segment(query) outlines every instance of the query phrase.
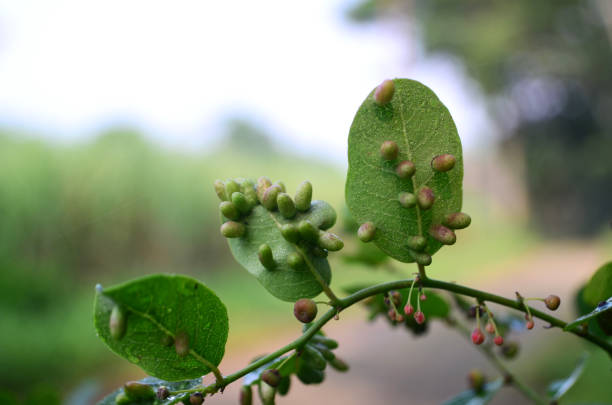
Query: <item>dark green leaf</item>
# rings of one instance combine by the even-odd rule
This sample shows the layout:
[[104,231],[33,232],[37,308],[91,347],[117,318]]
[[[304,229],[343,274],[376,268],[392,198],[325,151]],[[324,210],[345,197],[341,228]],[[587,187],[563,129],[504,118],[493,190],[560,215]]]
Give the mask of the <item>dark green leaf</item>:
[[[385,253],[402,262],[414,262],[406,244],[408,236],[419,235],[427,237],[427,253],[434,254],[442,245],[429,235],[428,231],[432,225],[440,224],[446,214],[460,211],[462,203],[462,188],[463,166],[461,144],[453,121],[447,109],[429,88],[418,82],[406,79],[395,79],[395,95],[389,104],[381,107],[374,102],[371,93],[362,104],[354,119],[349,136],[349,167],[346,186],[346,200],[352,214],[359,223],[372,221],[377,229],[374,241]],[[418,207],[403,208],[398,201],[398,193],[403,192],[416,193],[419,188],[426,185],[433,190],[436,200],[432,208],[425,210]],[[455,168],[446,172],[434,172],[430,165],[433,157],[446,153],[454,155],[456,159]],[[395,141],[399,147],[399,158],[395,161],[382,160],[378,149],[384,141]],[[400,179],[395,172],[397,162],[410,159],[416,166],[416,173],[412,178]]]
[[[185,276],[160,274],[141,278],[97,292],[95,302],[95,326],[99,337],[116,353],[140,367],[149,374],[162,379],[173,381],[199,377],[211,371],[207,364],[218,365],[223,357],[228,331],[228,320],[225,306],[213,292],[197,280]],[[124,337],[116,339],[111,336],[109,325],[111,311],[118,304],[127,311],[126,330]],[[189,352],[183,357],[177,355],[173,339],[177,334],[188,336]]]
[[[145,384],[151,385],[155,391],[161,386],[165,386],[171,391],[190,389],[200,386],[203,381],[199,378],[190,380],[174,382],[165,381],[151,377],[147,377],[139,381]],[[135,402],[134,405],[168,405],[175,402],[176,396],[172,396],[164,400],[152,399]],[[98,405],[116,405],[116,397],[124,392],[123,388],[119,388],[99,402]]]
[[568,392],[581,376],[584,370],[587,357],[585,354],[579,361],[577,365],[570,375],[564,379],[555,381],[550,384],[548,388],[548,394],[551,400],[559,400],[564,394]]
[[481,391],[477,392],[473,390],[465,391],[457,396],[443,403],[443,405],[483,405],[488,403],[503,386],[503,379],[498,379],[485,385]]
[[[314,255],[311,247],[305,244],[293,244],[284,239],[280,232],[280,227],[287,223],[297,224],[303,220],[309,220],[316,226],[322,229],[327,229],[332,226],[335,221],[336,215],[332,207],[324,201],[313,201],[310,210],[306,212],[299,212],[293,219],[286,219],[277,211],[270,211],[258,204],[243,221],[246,225],[247,230],[243,237],[228,239],[231,250],[234,256],[239,263],[258,279],[261,284],[273,295],[282,300],[292,302],[302,298],[312,298],[321,292],[322,288],[313,275],[311,271],[316,271],[326,283],[330,284],[331,274],[329,264],[326,258]],[[258,248],[265,243],[271,247],[276,267],[271,270],[266,269],[258,259]],[[305,258],[305,265],[298,269],[291,268],[287,263],[287,257],[296,251]]]
[[612,296],[605,301],[602,301],[589,313],[580,317],[573,321],[567,324],[564,329],[566,331],[572,330],[581,324],[589,321],[593,318],[600,316],[605,316],[601,314],[603,314],[608,310],[612,309]]
[[595,306],[600,302],[603,301],[612,296],[612,262],[608,262],[599,268],[592,277],[585,287],[583,297],[586,303],[588,303],[591,308]]

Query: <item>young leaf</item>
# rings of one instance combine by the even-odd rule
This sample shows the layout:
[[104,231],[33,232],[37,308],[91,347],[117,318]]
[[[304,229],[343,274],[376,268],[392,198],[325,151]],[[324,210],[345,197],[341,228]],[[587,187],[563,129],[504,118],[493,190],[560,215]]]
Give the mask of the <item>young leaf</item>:
[[[159,274],[136,279],[123,284],[97,291],[95,299],[94,320],[98,335],[114,352],[140,367],[150,375],[170,381],[182,380],[201,376],[211,371],[210,365],[218,366],[223,356],[228,333],[228,320],[225,306],[213,292],[197,280],[185,276]],[[125,334],[119,340],[111,335],[110,324],[111,313],[116,306],[121,306],[126,312]],[[184,355],[177,354],[179,347],[175,337],[180,337],[187,348]]]
[[[149,385],[156,391],[161,386],[167,387],[171,391],[191,389],[200,386],[202,382],[201,378],[175,382],[166,381],[151,377],[147,377],[138,381],[141,383]],[[164,400],[162,400],[155,398],[144,400],[139,400],[134,402],[139,405],[169,405],[175,403],[177,397],[171,396]],[[98,405],[117,405],[116,398],[120,395],[124,394],[124,388],[122,387],[107,396],[98,403]]]
[[485,384],[482,390],[478,392],[471,390],[465,391],[457,396],[443,403],[443,405],[483,405],[488,403],[503,386],[503,379],[499,379],[492,382]]
[[564,328],[565,331],[570,331],[572,330],[581,324],[587,322],[593,318],[601,315],[608,310],[612,309],[612,296],[605,301],[601,301],[594,310],[587,314],[582,316],[571,322],[567,324]]
[[[402,262],[415,262],[406,242],[410,236],[419,235],[427,238],[426,254],[432,255],[443,245],[428,234],[430,227],[442,223],[446,215],[460,211],[462,203],[462,188],[463,166],[461,144],[453,121],[447,109],[430,89],[418,82],[405,79],[395,79],[395,92],[389,104],[381,105],[375,103],[371,93],[365,100],[355,116],[349,135],[349,167],[346,186],[346,200],[352,214],[359,223],[373,222],[377,230],[374,241],[385,253]],[[434,202],[432,208],[425,209],[417,205],[409,208],[403,207],[398,199],[399,193],[408,192],[416,195],[424,187],[429,187],[433,192]],[[448,153],[455,157],[455,166],[447,172],[434,171],[431,164],[434,157]],[[381,158],[380,147],[385,141],[394,141],[399,147],[399,156],[392,161]],[[417,170],[414,175],[403,178],[397,175],[396,166],[403,161],[413,162]]]
[[[324,201],[312,201],[310,208],[305,212],[299,212],[291,219],[285,218],[280,212],[268,210],[263,205],[257,205],[244,220],[247,231],[241,238],[228,239],[229,246],[236,260],[248,271],[255,276],[262,285],[273,295],[282,300],[292,302],[302,298],[313,298],[322,291],[322,287],[313,274],[315,271],[325,283],[329,285],[331,278],[331,271],[327,259],[316,255],[313,249],[315,245],[303,240],[293,243],[285,239],[281,233],[281,227],[285,224],[298,224],[303,221],[308,221],[319,230],[329,229],[335,223],[336,215],[332,207]],[[271,249],[275,265],[273,269],[265,268],[259,259],[258,251],[262,244],[267,244]],[[288,265],[288,258],[296,254],[303,259],[303,265],[292,267]]]
[[551,401],[556,401],[560,399],[564,394],[568,392],[581,376],[584,370],[586,361],[588,356],[584,354],[572,372],[567,378],[555,381],[550,384],[548,388],[548,393]]

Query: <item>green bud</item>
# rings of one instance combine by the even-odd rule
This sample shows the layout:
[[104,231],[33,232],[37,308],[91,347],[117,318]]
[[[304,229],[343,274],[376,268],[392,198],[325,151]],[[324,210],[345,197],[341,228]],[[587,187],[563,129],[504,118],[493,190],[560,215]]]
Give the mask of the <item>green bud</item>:
[[286,192],[286,188],[284,183],[280,181],[278,181],[273,184],[274,185],[276,185],[280,187],[281,191],[281,192],[285,193]]
[[376,89],[374,93],[374,101],[379,105],[384,105],[388,104],[391,100],[394,94],[395,89],[394,82],[388,79],[382,82]]
[[235,181],[230,179],[231,180],[226,181],[225,183],[226,199],[230,199],[228,198],[235,192],[241,191],[240,190],[240,186]]
[[344,246],[343,241],[336,235],[329,232],[325,232],[321,231],[319,237],[318,242],[318,246],[329,251],[337,251],[341,250]]
[[357,234],[358,238],[363,242],[369,242],[373,240],[375,236],[376,232],[376,228],[374,224],[371,222],[364,222],[359,228]]
[[454,232],[450,229],[442,225],[434,225],[429,229],[429,234],[435,239],[441,243],[445,245],[453,245],[456,241],[456,236]]
[[442,222],[444,225],[452,229],[463,229],[467,227],[471,224],[471,217],[467,214],[459,212],[455,212],[457,213],[452,213],[445,216]]
[[347,363],[343,360],[337,357],[335,359],[329,362],[329,363],[332,367],[338,371],[343,372],[349,371],[349,367]]
[[278,195],[281,191],[280,187],[276,185],[273,185],[266,190],[263,195],[261,202],[264,207],[270,211],[277,209],[277,199]]
[[407,244],[410,249],[419,252],[423,251],[425,249],[427,241],[425,237],[416,235],[418,236],[412,236],[408,238],[408,240]]
[[237,238],[243,236],[246,230],[245,226],[241,223],[232,221],[227,221],[220,226],[221,234],[227,238]]
[[295,270],[298,270],[302,268],[305,262],[303,257],[302,256],[302,255],[297,252],[291,252],[287,257],[287,262],[289,266],[290,267]]
[[415,260],[415,262],[421,265],[426,266],[430,265],[432,261],[432,257],[428,254],[423,252],[418,252],[413,250],[409,250],[409,253],[411,257]]
[[297,376],[300,381],[304,384],[308,385],[309,384],[318,384],[324,381],[325,375],[323,371],[310,367],[309,368],[307,364],[303,364],[297,371]]
[[291,380],[289,376],[284,376],[286,377],[282,377],[278,387],[277,386],[277,391],[280,395],[284,396],[288,393],[290,388]]
[[241,191],[244,195],[247,200],[248,201],[251,208],[257,205],[258,201],[257,192],[256,192],[254,183],[250,180],[246,180],[241,183]]
[[245,385],[243,385],[240,392],[240,405],[252,405],[252,391],[251,386]]
[[220,203],[219,208],[223,216],[231,220],[237,220],[240,218],[240,214],[237,209],[235,205],[231,202],[227,201],[224,201]]
[[134,401],[130,398],[124,393],[122,392],[123,393],[119,393],[115,398],[115,403],[118,405],[124,405],[133,404]]
[[417,202],[417,199],[415,195],[411,193],[407,192],[400,192],[398,195],[398,200],[401,206],[405,208],[410,208],[415,206]]
[[381,156],[384,160],[391,161],[397,159],[399,153],[399,149],[397,143],[393,141],[387,140],[389,141],[385,141],[381,144],[380,151]]
[[127,313],[124,308],[116,304],[111,311],[109,322],[109,326],[111,337],[116,340],[119,340],[125,335],[127,323]]
[[327,362],[333,361],[336,357],[334,353],[325,346],[321,344],[317,343],[316,342],[313,346],[321,353]]
[[155,391],[152,386],[136,381],[125,382],[124,391],[127,396],[131,399],[136,400],[150,399],[155,398]]
[[259,392],[262,405],[275,405],[275,400],[276,388],[269,386],[271,385],[265,384],[260,384],[260,387]]
[[202,393],[198,392],[197,392],[190,395],[189,401],[191,405],[201,405],[204,401],[204,397]]
[[401,179],[408,179],[412,177],[415,173],[416,169],[414,163],[410,161],[403,161],[398,164],[396,168],[396,172],[397,176]]
[[225,185],[223,181],[219,180],[215,180],[213,186],[214,184],[214,188],[217,195],[221,201],[226,201],[228,200],[225,188]]
[[281,235],[282,235],[284,239],[291,243],[296,243],[299,241],[300,237],[299,231],[297,226],[293,224],[283,224],[280,229]]
[[481,392],[486,382],[485,378],[481,371],[479,370],[474,369],[469,372],[468,376],[468,380],[470,388],[474,390],[476,392]]
[[321,334],[315,334],[312,338],[313,341],[321,344],[332,350],[338,348],[338,342],[325,336]]
[[309,323],[313,321],[316,317],[318,311],[316,303],[312,299],[302,298],[295,302],[294,307],[294,315],[300,322],[305,323]]
[[419,189],[417,196],[417,200],[418,204],[421,209],[426,210],[430,209],[434,203],[435,197],[433,190],[428,187],[424,186]]
[[303,220],[298,223],[298,228],[301,238],[307,241],[314,243],[318,242],[319,235],[319,231],[309,220]]
[[298,211],[304,212],[309,210],[311,205],[312,195],[312,184],[306,180],[299,185],[295,195],[294,202],[295,200],[295,205]]
[[431,162],[431,166],[435,171],[440,172],[445,172],[451,170],[455,166],[456,160],[454,156],[450,154],[443,154],[433,158]]
[[326,360],[324,358],[320,352],[312,347],[312,346],[307,344],[304,348],[302,356],[303,356],[305,362],[309,363],[312,367],[318,370],[324,370],[327,364]]
[[267,384],[272,387],[276,387],[279,385],[281,378],[279,370],[275,369],[269,369],[264,371],[261,375],[261,380]]
[[231,200],[233,204],[240,214],[247,214],[251,211],[252,207],[251,203],[242,192],[236,192],[231,195]]
[[189,344],[189,338],[186,332],[180,330],[175,336],[175,351],[179,357],[183,357],[188,354],[190,349]]
[[263,198],[265,192],[272,184],[270,180],[266,177],[262,176],[257,181],[256,194],[257,192],[258,200],[261,202]]
[[280,212],[283,217],[289,219],[293,218],[296,214],[296,209],[295,205],[293,201],[289,195],[283,192],[278,194],[277,201],[278,208]]
[[258,250],[258,256],[261,263],[266,269],[271,270],[275,268],[275,264],[272,251],[268,244],[261,244]]

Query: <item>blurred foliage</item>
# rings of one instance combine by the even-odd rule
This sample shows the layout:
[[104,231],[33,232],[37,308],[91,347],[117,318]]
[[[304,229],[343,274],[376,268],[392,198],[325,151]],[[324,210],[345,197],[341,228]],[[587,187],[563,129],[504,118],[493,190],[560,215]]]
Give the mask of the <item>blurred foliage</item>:
[[[407,2],[399,0],[362,0],[348,11],[349,18],[357,22],[400,22],[406,25],[416,23],[421,30],[424,45],[428,51],[449,53],[459,58],[491,99],[492,112],[509,138],[504,142],[519,144],[527,170],[527,189],[530,200],[531,222],[546,236],[592,235],[601,231],[610,219],[610,202],[612,198],[612,161],[608,156],[612,148],[612,121],[609,111],[612,106],[612,48],[612,27],[604,22],[612,20],[612,8],[606,1],[546,0],[488,1],[418,0]],[[517,156],[505,154],[511,160]]]

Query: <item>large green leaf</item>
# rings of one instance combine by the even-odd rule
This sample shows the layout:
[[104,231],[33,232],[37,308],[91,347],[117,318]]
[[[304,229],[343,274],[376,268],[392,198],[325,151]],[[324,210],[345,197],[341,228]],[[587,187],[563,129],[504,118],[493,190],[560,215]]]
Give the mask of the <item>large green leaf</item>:
[[[198,377],[212,371],[207,364],[218,365],[223,357],[228,333],[228,320],[225,306],[213,292],[197,280],[185,276],[160,274],[141,278],[116,286],[103,289],[99,288],[95,298],[94,321],[98,336],[116,353],[140,367],[150,375],[166,380],[173,381]],[[116,307],[121,308],[125,314],[124,335],[112,334],[110,324],[112,310]],[[177,336],[181,339],[186,337],[188,342],[188,352],[182,356],[178,354],[174,343]]]
[[492,399],[503,386],[503,379],[498,379],[485,385],[481,391],[469,390],[465,391],[457,396],[443,403],[443,405],[484,405],[491,401]]
[[548,394],[552,402],[553,401],[557,401],[571,389],[582,375],[585,368],[585,364],[588,357],[587,355],[584,355],[579,361],[577,365],[570,375],[567,378],[555,381],[550,384],[548,388]]
[[[174,382],[170,382],[151,377],[147,377],[138,381],[141,383],[149,385],[156,391],[159,387],[163,386],[172,391],[191,389],[200,386],[202,382],[201,378],[183,381]],[[168,405],[177,403],[178,398],[187,397],[188,399],[189,394],[185,395],[177,396],[171,396],[165,400],[161,400],[156,398],[144,399],[129,401],[125,400],[126,404],[143,405]],[[98,403],[98,405],[117,405],[117,396],[124,396],[124,388],[122,387],[107,396]]]
[[[431,255],[441,248],[441,243],[431,237],[428,232],[431,226],[441,224],[445,215],[460,211],[462,203],[462,186],[463,168],[461,144],[453,121],[447,109],[429,88],[418,82],[406,79],[394,79],[395,93],[390,103],[381,106],[374,102],[372,92],[361,105],[355,117],[349,134],[348,147],[349,168],[346,186],[346,200],[352,214],[359,223],[372,222],[376,227],[374,242],[391,257],[404,262],[414,262],[406,243],[409,236],[420,235],[427,238],[426,252]],[[410,208],[403,208],[397,199],[400,192],[416,193],[422,185],[433,189],[436,200],[430,209],[424,210],[417,205]],[[432,158],[442,154],[453,154],[457,161],[452,171],[436,172],[431,167]],[[399,157],[393,161],[382,160],[379,150],[384,141],[395,141],[399,147]],[[404,160],[413,161],[417,171],[410,179],[400,179],[395,172],[397,163]]]
[[592,307],[596,306],[600,302],[612,296],[612,262],[608,262],[600,267],[594,274],[585,287],[583,295],[584,300]]
[[608,262],[600,267],[595,273],[578,296],[579,302],[583,308],[579,308],[583,314],[586,310],[592,312],[580,318],[572,323],[572,328],[580,322],[589,321],[589,328],[596,333],[604,334],[608,336],[612,336],[612,312],[607,310],[610,306],[609,300],[612,296],[612,262]]
[[[310,222],[319,234],[337,237],[325,231],[333,226],[336,220],[336,211],[326,201],[307,201],[307,210],[296,210],[294,216],[286,218],[276,208],[264,207],[259,199],[255,205],[244,212],[234,221],[244,226],[244,232],[238,237],[229,237],[228,242],[233,255],[240,264],[258,279],[258,280],[271,294],[284,301],[294,302],[301,298],[311,298],[322,292],[322,283],[329,284],[331,280],[331,270],[326,257],[328,252],[315,242],[300,238],[292,243],[282,236],[281,227],[286,224],[297,226],[304,221]],[[264,244],[270,247],[274,264],[273,268],[266,268],[259,259],[259,249]],[[297,254],[304,259],[300,267],[289,267],[288,256]],[[234,181],[240,184],[243,190],[254,193],[252,183],[241,178]],[[222,222],[231,222],[222,215]]]

